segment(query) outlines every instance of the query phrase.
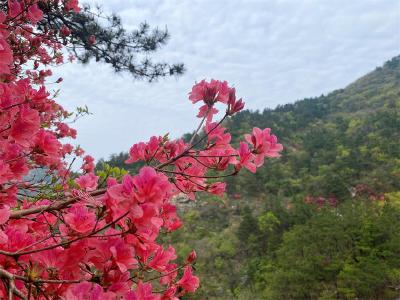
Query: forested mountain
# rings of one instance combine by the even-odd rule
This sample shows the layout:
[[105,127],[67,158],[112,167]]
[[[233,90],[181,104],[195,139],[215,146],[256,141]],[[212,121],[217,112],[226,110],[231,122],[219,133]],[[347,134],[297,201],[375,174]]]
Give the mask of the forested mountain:
[[334,194],[339,197],[349,196],[349,189],[358,184],[366,184],[378,192],[386,192],[400,189],[400,167],[398,159],[400,155],[400,57],[396,57],[384,65],[345,88],[317,98],[307,99],[261,112],[244,112],[233,118],[229,127],[237,137],[254,126],[272,128],[283,141],[286,151],[280,160],[270,164],[263,169],[255,182],[253,177],[243,177],[236,181],[244,183],[236,187],[253,185],[251,189],[246,189],[257,194],[261,192],[291,196],[299,194],[326,195]]
[[[282,157],[268,162],[255,176],[245,173],[229,179],[230,190],[224,199],[200,197],[193,205],[184,208],[180,213],[186,226],[168,237],[184,257],[194,247],[198,252],[197,272],[202,280],[201,289],[191,299],[394,299],[400,298],[400,55],[345,88],[320,97],[307,99],[263,111],[244,111],[225,123],[236,141],[253,127],[270,127],[285,147]],[[123,168],[124,154],[113,156],[109,163]]]

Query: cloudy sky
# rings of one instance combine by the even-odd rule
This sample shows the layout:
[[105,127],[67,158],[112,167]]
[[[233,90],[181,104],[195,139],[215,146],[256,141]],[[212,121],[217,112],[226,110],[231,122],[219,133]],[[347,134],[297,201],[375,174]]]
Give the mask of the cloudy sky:
[[400,54],[400,2],[396,0],[99,0],[90,2],[100,3],[105,11],[115,12],[121,15],[127,28],[133,28],[146,19],[152,26],[167,27],[171,35],[170,43],[157,54],[158,59],[170,62],[184,62],[188,71],[183,77],[163,79],[155,83],[136,82],[128,75],[115,75],[108,66],[93,63],[86,66],[75,64],[63,66],[56,70],[56,75],[64,78],[60,102],[70,110],[77,106],[88,105],[93,115],[80,120],[75,126],[79,133],[77,142],[96,158],[107,157],[112,153],[128,150],[133,143],[169,132],[174,138],[196,128],[195,108],[187,99],[187,94],[194,82],[206,78],[212,78],[226,80],[236,87],[238,94],[244,98],[248,109],[261,109],[291,102],[307,97],[317,96],[345,86],[394,56]]

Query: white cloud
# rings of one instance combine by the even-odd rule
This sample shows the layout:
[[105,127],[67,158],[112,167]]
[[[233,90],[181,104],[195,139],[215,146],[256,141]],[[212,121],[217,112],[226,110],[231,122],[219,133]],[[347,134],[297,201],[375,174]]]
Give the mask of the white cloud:
[[171,35],[170,42],[154,57],[171,62],[184,62],[188,70],[184,77],[165,79],[155,83],[135,82],[127,75],[115,75],[108,66],[92,64],[88,66],[70,65],[55,70],[65,78],[61,100],[68,109],[86,103],[95,114],[78,123],[79,143],[97,158],[106,157],[113,152],[126,151],[131,144],[155,134],[163,134],[168,131],[176,137],[196,127],[195,110],[185,96],[195,81],[205,78],[214,78],[227,80],[237,88],[238,94],[244,98],[249,108],[260,109],[290,102],[306,97],[317,96],[345,86],[383,62],[398,54],[400,49],[400,3],[396,0],[336,0],[332,1],[318,0],[302,0],[296,1],[268,0],[156,0],[103,0],[94,2],[101,3],[106,11],[114,11],[121,15],[128,28],[132,28],[145,19],[152,25],[163,27],[167,25]]

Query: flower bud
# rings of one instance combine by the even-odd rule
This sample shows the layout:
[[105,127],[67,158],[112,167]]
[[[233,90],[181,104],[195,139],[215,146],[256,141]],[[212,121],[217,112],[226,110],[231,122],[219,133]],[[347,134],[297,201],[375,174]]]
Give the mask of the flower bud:
[[188,256],[186,261],[188,262],[186,263],[192,263],[197,259],[197,255],[194,249]]
[[88,39],[88,43],[91,45],[94,45],[96,42],[96,37],[94,35],[90,35]]

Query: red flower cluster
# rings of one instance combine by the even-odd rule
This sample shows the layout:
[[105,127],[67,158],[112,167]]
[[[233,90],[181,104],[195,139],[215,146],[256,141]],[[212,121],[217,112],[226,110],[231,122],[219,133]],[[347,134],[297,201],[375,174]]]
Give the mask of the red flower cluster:
[[310,196],[306,196],[304,200],[304,202],[308,204],[312,204],[316,206],[320,209],[323,207],[329,207],[336,208],[338,204],[338,199],[333,195],[329,196],[331,197],[326,197],[320,196],[316,197]]
[[[193,103],[204,101],[199,113],[202,120],[190,141],[170,140],[166,137],[152,137],[149,142],[132,145],[127,163],[142,161],[146,164],[136,175],[125,175],[120,182],[112,176],[101,182],[94,172],[94,159],[82,150],[66,143],[65,139],[76,137],[76,131],[65,123],[70,114],[63,109],[46,89],[44,84],[51,71],[44,68],[64,62],[61,41],[70,34],[70,29],[65,27],[41,32],[35,26],[44,17],[37,0],[9,0],[6,11],[0,11],[0,279],[0,298],[11,296],[22,299],[110,299],[161,300],[176,299],[188,292],[194,292],[199,286],[199,280],[191,271],[196,259],[196,252],[190,253],[184,264],[179,266],[176,262],[177,256],[174,247],[161,245],[156,241],[160,233],[173,231],[182,226],[172,199],[182,192],[194,200],[196,191],[222,195],[226,184],[219,179],[237,174],[243,167],[253,172],[262,165],[266,157],[276,157],[282,149],[275,136],[270,134],[270,129],[254,129],[252,135],[247,135],[237,150],[231,143],[231,136],[222,125],[225,119],[243,109],[244,102],[236,99],[236,91],[225,82],[214,80],[210,82],[202,81],[194,86],[189,98]],[[78,0],[46,0],[66,13],[79,12]],[[83,157],[82,174],[72,176],[68,162],[78,157]],[[226,112],[220,121],[213,123],[217,101],[226,106]],[[156,293],[153,288],[155,282],[158,287]],[[90,42],[97,42],[93,35]]]

